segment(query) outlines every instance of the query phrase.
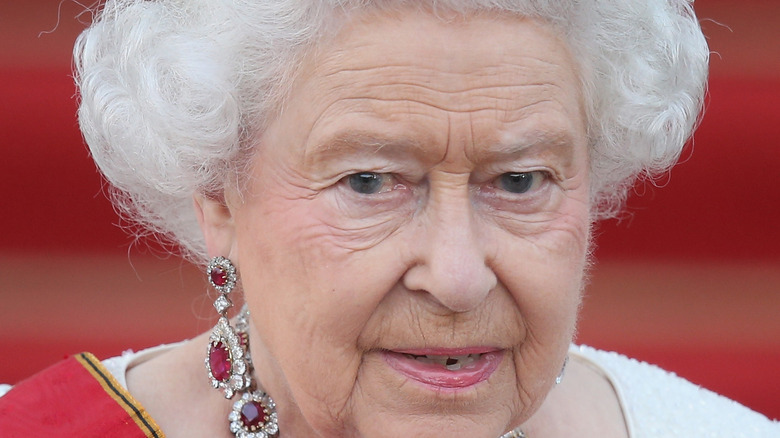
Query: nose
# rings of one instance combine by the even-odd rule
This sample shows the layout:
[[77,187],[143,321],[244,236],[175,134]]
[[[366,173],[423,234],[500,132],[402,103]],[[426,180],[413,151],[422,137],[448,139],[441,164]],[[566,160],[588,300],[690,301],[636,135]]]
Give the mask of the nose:
[[442,197],[429,203],[424,214],[418,219],[424,223],[418,229],[413,243],[416,263],[403,276],[403,285],[410,290],[428,293],[439,303],[454,312],[467,312],[475,308],[484,301],[489,292],[496,286],[497,280],[495,274],[488,264],[487,243],[480,232],[479,218],[475,218],[467,187],[465,196]]

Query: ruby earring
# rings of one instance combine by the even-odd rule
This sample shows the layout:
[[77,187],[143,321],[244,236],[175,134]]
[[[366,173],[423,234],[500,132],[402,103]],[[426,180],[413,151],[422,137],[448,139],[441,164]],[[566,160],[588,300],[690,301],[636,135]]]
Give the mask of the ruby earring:
[[226,312],[234,305],[229,297],[237,282],[236,268],[229,259],[220,256],[212,259],[207,267],[207,277],[212,286],[218,291],[219,295],[213,304],[220,317],[209,338],[208,353],[205,363],[208,376],[214,388],[223,390],[226,398],[232,398],[236,392],[246,389],[251,385],[250,368],[250,361],[247,345],[247,336],[244,329],[238,333],[230,325]]
[[220,293],[213,304],[220,317],[210,336],[205,364],[208,376],[214,388],[223,390],[226,398],[230,399],[237,393],[241,393],[241,397],[234,404],[228,418],[229,430],[238,438],[272,438],[278,436],[279,429],[275,403],[271,397],[261,389],[259,383],[251,381],[252,361],[249,352],[249,339],[247,330],[249,325],[249,313],[246,304],[237,317],[235,329],[230,325],[227,315],[228,309],[234,305],[229,297],[237,282],[236,268],[229,259],[222,257],[215,257],[208,264],[206,273],[209,283]]

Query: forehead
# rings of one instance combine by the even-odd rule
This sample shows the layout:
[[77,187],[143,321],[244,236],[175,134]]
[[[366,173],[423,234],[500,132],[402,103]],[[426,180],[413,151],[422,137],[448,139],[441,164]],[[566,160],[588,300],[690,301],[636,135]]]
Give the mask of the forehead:
[[[551,26],[520,16],[485,14],[442,19],[420,11],[394,15],[365,15],[353,17],[336,36],[315,48],[303,60],[288,102],[302,128],[309,129],[308,147],[315,146],[325,138],[335,138],[340,145],[347,138],[400,138],[399,143],[418,145],[438,144],[453,136],[470,136],[475,144],[480,143],[474,137],[503,146],[519,141],[535,141],[535,137],[565,138],[570,132],[585,129],[577,72],[566,45]],[[467,121],[469,132],[458,132],[458,120]]]

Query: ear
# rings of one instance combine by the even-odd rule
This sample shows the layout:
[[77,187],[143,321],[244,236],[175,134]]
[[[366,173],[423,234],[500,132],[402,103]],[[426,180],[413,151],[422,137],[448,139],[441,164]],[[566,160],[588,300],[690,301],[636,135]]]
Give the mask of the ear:
[[226,202],[198,193],[193,198],[197,218],[205,239],[209,258],[220,256],[231,258],[235,262],[233,258],[237,255],[235,233],[235,223],[233,217],[233,213]]

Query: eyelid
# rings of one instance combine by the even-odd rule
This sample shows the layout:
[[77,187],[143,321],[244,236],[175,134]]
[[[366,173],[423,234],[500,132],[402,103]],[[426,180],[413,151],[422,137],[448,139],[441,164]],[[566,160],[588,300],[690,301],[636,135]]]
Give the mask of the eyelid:
[[480,176],[485,180],[506,173],[525,173],[535,171],[548,171],[551,175],[556,176],[560,173],[555,164],[541,159],[530,158],[528,159],[522,159],[503,161],[490,161],[482,164],[475,168],[473,172],[475,176]]

